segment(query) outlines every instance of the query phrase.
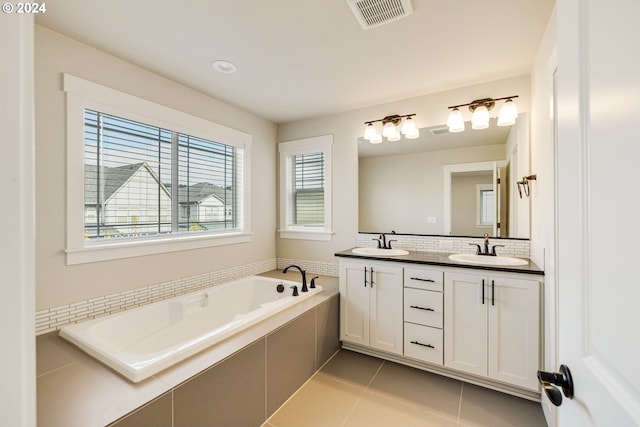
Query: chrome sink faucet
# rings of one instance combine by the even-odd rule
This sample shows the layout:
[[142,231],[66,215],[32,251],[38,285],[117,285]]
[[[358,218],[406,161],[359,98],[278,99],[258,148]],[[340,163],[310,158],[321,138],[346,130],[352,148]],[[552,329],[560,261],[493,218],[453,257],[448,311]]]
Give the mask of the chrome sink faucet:
[[476,246],[476,255],[493,256],[497,256],[496,251],[496,247],[504,247],[504,245],[493,245],[489,250],[489,238],[488,233],[485,233],[483,237],[483,247],[480,246],[480,244],[470,243],[468,244],[471,245]]
[[304,270],[300,267],[296,265],[288,265],[283,271],[283,273],[287,273],[288,269],[290,268],[294,268],[299,270],[302,276],[302,283],[301,292],[308,292],[308,290],[306,278],[306,271]]

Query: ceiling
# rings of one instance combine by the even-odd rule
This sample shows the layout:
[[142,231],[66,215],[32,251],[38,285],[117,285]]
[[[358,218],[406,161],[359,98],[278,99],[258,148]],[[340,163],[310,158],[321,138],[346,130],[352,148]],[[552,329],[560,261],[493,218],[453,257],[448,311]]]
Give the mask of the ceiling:
[[[361,28],[345,0],[135,0],[84,1],[74,0],[56,0],[55,5],[36,17],[36,23],[95,47],[165,77],[255,114],[277,124],[342,112],[474,84],[530,73],[554,0],[412,0],[414,12],[405,18],[367,30]],[[217,59],[232,61],[239,68],[235,74],[224,74],[214,71],[210,64]]]

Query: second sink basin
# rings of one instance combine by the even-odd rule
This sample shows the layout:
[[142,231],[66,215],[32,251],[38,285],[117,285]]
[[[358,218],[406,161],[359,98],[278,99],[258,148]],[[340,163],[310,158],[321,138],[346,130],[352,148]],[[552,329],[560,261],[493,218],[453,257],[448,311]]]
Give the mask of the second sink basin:
[[518,266],[527,265],[529,261],[519,258],[504,256],[492,256],[469,254],[453,254],[449,255],[449,259],[460,262],[479,265],[498,266]]
[[358,248],[351,249],[354,254],[371,256],[395,256],[406,255],[410,252],[402,249],[385,249],[379,248],[362,247]]

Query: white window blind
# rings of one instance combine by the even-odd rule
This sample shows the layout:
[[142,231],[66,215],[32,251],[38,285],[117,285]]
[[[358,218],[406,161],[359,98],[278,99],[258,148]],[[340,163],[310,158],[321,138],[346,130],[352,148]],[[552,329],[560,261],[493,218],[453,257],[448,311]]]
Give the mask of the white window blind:
[[313,226],[324,226],[324,155],[321,151],[317,153],[301,154],[293,156],[294,167],[292,168],[293,174],[292,181],[294,185],[292,195],[294,201],[289,205],[293,210],[290,216],[294,225]]
[[493,224],[495,220],[495,208],[494,193],[493,189],[480,189],[479,202],[480,202],[479,211],[480,218],[479,219],[479,224]]
[[177,233],[215,232],[236,231],[241,223],[243,149],[88,109],[85,109],[84,126],[84,231],[87,240],[141,237]]

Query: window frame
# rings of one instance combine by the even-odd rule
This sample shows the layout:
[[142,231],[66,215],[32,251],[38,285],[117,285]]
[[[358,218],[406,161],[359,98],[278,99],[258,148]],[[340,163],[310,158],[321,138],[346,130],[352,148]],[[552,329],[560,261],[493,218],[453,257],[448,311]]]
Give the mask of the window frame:
[[[66,95],[67,113],[67,227],[66,262],[70,265],[156,254],[208,247],[250,242],[251,238],[250,197],[250,165],[252,138],[249,134],[113,89],[67,74],[63,74],[63,89]],[[241,218],[236,231],[190,234],[173,234],[132,239],[88,241],[84,239],[84,112],[86,108],[228,145],[243,149],[241,211]]]
[[[332,224],[332,154],[333,134],[308,138],[279,143],[280,195],[280,223],[279,234],[280,238],[291,239],[331,241],[333,235]],[[290,216],[293,210],[291,209],[293,186],[291,170],[294,156],[298,155],[318,153],[323,153],[324,184],[324,224],[320,226],[314,226],[294,225]]]
[[489,183],[485,184],[476,184],[476,228],[492,228],[494,223],[496,222],[495,213],[495,194],[493,194],[494,200],[491,207],[494,213],[494,219],[490,222],[482,222],[484,204],[483,199],[484,201],[483,194],[485,192],[495,192],[493,184]]

